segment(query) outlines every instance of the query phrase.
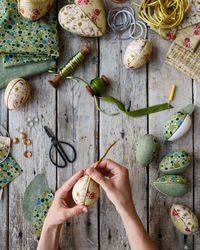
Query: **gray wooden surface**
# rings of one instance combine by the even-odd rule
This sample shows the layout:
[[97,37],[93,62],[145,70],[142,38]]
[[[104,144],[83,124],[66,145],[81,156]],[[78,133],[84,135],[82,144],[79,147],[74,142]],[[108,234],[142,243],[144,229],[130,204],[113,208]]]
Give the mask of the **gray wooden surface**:
[[[58,61],[58,66],[62,65],[81,48],[82,44],[86,44],[91,48],[92,52],[74,75],[82,77],[88,81],[101,74],[105,74],[112,82],[108,94],[118,98],[133,109],[140,108],[168,101],[171,84],[177,84],[177,89],[173,103],[176,109],[138,118],[130,118],[123,114],[116,117],[109,117],[98,113],[95,108],[93,100],[85,90],[83,84],[77,84],[71,81],[65,81],[56,92],[46,81],[51,77],[48,73],[28,79],[31,85],[31,96],[27,104],[18,111],[7,112],[4,102],[4,90],[0,91],[0,121],[9,131],[11,136],[20,137],[17,129],[22,127],[32,140],[33,144],[30,148],[33,152],[33,157],[29,159],[24,158],[23,153],[25,149],[22,143],[13,146],[12,155],[25,171],[4,190],[3,199],[0,203],[0,250],[22,250],[36,249],[37,244],[33,236],[32,226],[25,222],[21,213],[23,195],[26,188],[35,175],[42,173],[46,175],[50,188],[54,191],[63,184],[65,180],[80,169],[86,168],[100,157],[107,147],[115,140],[120,140],[109,154],[110,158],[125,166],[129,169],[134,202],[141,220],[153,239],[161,250],[182,250],[185,242],[190,250],[200,250],[200,235],[184,237],[173,226],[170,220],[169,213],[170,206],[174,203],[184,204],[193,209],[200,219],[200,174],[199,170],[200,158],[200,131],[199,127],[200,117],[200,85],[165,63],[165,57],[171,42],[164,41],[152,31],[148,31],[148,38],[153,44],[153,53],[150,62],[142,68],[135,70],[128,70],[123,67],[122,60],[128,41],[121,41],[117,35],[108,30],[106,35],[99,39],[88,39],[75,36],[59,28],[61,56]],[[91,208],[88,214],[69,220],[63,227],[60,242],[61,249],[80,250],[119,250],[130,249],[122,223],[114,207],[102,190],[99,202]],[[174,112],[188,103],[193,103],[197,106],[193,118],[193,126],[189,133],[183,138],[173,143],[161,144],[158,158],[146,169],[137,166],[134,155],[134,146],[139,136],[149,132],[162,139],[163,127],[167,118]],[[193,155],[193,166],[185,173],[190,182],[190,190],[183,198],[175,199],[163,196],[155,190],[152,184],[158,175],[158,164],[162,157],[170,150],[185,149]],[[57,133],[59,139],[66,140],[74,145],[78,153],[77,161],[64,169],[57,169],[49,162],[48,153],[50,142],[43,129],[44,124],[50,127]],[[39,123],[32,130],[28,129],[25,122],[28,117],[39,117]],[[113,106],[100,102],[101,107],[111,112],[117,110]],[[106,11],[117,5],[110,0],[105,2]],[[67,1],[61,0],[58,8],[64,5]],[[132,1],[127,1],[128,5],[132,6]]]

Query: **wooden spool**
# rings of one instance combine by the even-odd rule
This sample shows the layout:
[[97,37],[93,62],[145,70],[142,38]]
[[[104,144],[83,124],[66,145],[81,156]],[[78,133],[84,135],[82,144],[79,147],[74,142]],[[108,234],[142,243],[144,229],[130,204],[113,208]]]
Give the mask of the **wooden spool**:
[[[101,78],[105,83],[108,87],[110,85],[110,81],[108,79],[105,75],[102,75]],[[91,87],[87,85],[86,88],[89,94],[89,95],[93,97],[94,96],[94,92],[93,94]]]

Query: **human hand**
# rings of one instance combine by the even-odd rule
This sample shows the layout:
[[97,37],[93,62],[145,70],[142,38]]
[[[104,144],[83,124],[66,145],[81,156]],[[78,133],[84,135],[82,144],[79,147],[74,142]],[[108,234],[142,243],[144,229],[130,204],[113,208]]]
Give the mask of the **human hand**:
[[55,196],[53,203],[50,208],[44,223],[45,226],[56,226],[60,225],[64,222],[71,217],[80,215],[81,214],[88,212],[88,208],[85,206],[79,206],[74,203],[72,196],[72,189],[74,185],[78,180],[78,179],[84,175],[84,171],[80,170],[79,172],[75,174],[63,184],[63,186],[56,191]]
[[94,168],[95,163],[87,169],[86,173],[95,181],[102,186],[108,197],[115,206],[118,211],[119,212],[125,209],[134,207],[133,206],[132,197],[129,179],[128,169],[110,160],[106,159],[107,160],[104,160],[99,164],[97,168]]

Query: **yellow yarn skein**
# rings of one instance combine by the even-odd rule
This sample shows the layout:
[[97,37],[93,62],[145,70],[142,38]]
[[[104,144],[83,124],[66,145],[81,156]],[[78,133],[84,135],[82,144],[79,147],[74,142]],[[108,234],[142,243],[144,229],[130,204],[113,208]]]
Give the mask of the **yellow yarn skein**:
[[174,36],[177,30],[178,26],[182,21],[185,15],[189,8],[190,4],[190,0],[143,0],[141,4],[133,3],[139,7],[138,14],[139,17],[151,27],[154,28],[158,28],[160,36],[164,38],[161,33],[161,29],[168,29],[175,28],[175,30],[173,36]]

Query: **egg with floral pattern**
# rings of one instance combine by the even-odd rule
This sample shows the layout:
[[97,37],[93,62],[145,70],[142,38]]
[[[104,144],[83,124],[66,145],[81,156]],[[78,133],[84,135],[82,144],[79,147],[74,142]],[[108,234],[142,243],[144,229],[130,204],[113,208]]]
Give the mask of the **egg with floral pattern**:
[[45,15],[48,12],[52,5],[54,1],[55,0],[18,0],[18,10],[21,15],[22,16],[27,19],[29,20],[33,20],[33,21],[38,19]]
[[164,130],[163,141],[173,141],[178,139],[185,135],[190,128],[191,126],[192,121],[191,120],[190,114],[192,114],[194,110],[194,105],[192,104],[190,104],[180,111],[177,112],[166,122]]
[[157,178],[155,182],[153,184],[156,189],[163,194],[169,196],[176,197],[180,197],[187,193],[188,189],[188,183],[186,178],[182,176],[178,175],[164,175],[162,176]]
[[180,174],[182,173],[191,165],[192,161],[191,155],[187,152],[183,150],[182,151],[178,151],[172,152],[166,155],[160,163],[159,166],[160,171],[161,171],[165,174]]
[[140,166],[145,167],[153,161],[156,156],[158,152],[158,141],[156,137],[150,134],[146,134],[146,135],[140,137],[136,143],[135,152],[136,161]]
[[28,83],[28,82],[21,78],[17,78],[9,82],[5,92],[5,101],[6,105],[9,110],[16,110],[23,106],[26,102],[30,94],[30,87]]
[[196,216],[188,207],[181,205],[177,204],[173,204],[170,210],[171,219],[174,225],[178,231],[185,235],[189,235],[198,231],[199,229],[199,225],[198,220]]
[[151,55],[152,51],[152,46],[150,42],[146,39],[142,38],[138,38],[140,39],[133,40],[128,46],[125,52],[124,57],[124,66],[127,68],[133,69],[138,68],[144,65],[149,59]]
[[[75,184],[72,191],[72,195],[74,202],[78,205],[92,206],[93,205],[96,203],[100,195],[99,183],[98,185],[94,180],[90,179],[90,182],[88,187],[87,194],[86,192],[89,175],[85,175],[79,179]],[[84,203],[84,199],[85,197],[85,201]]]
[[81,36],[90,37],[99,37],[104,35],[106,31],[106,15],[103,4],[102,0],[75,0],[73,4],[69,4],[65,6],[59,11],[58,18],[59,22],[62,27],[63,28],[68,31]]

